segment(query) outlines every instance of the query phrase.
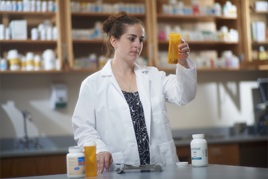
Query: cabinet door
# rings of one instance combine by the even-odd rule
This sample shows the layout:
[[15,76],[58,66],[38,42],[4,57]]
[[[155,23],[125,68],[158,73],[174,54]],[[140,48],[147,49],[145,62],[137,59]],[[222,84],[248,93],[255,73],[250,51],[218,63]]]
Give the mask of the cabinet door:
[[188,162],[190,165],[191,161],[191,155],[190,146],[181,146],[183,147],[178,146],[177,149],[177,154],[180,162]]
[[211,164],[219,164],[230,165],[234,165],[238,166],[240,164],[239,159],[239,145],[237,144],[213,144],[209,145],[208,146],[208,163]]
[[66,155],[54,155],[50,156],[40,156],[32,157],[10,158],[2,158],[1,161],[1,170],[0,176],[1,178],[16,177],[34,176],[43,175],[63,174],[67,173],[66,166]]

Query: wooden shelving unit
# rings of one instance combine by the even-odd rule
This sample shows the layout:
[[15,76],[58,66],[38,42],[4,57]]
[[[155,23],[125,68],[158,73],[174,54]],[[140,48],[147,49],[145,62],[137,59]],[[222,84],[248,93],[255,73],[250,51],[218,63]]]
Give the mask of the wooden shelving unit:
[[[62,10],[62,0],[54,0],[57,5],[57,12],[24,12],[4,11],[0,11],[0,23],[5,25],[7,28],[12,20],[27,20],[27,28],[28,40],[0,40],[0,57],[6,58],[7,52],[12,49],[16,48],[20,54],[26,55],[27,52],[32,52],[35,54],[42,55],[43,51],[49,48],[54,50],[56,57],[60,60],[60,64],[62,64],[63,57],[62,50],[62,20],[60,15]],[[47,40],[43,41],[39,40],[30,40],[30,34],[31,28],[37,27],[39,23],[43,23],[45,19],[49,19],[53,25],[57,26],[58,34],[58,38],[56,41],[52,40]],[[24,71],[0,71],[1,74],[24,73],[47,73],[44,71],[32,71],[28,72]],[[47,72],[50,73],[52,72]]]
[[[136,3],[144,3],[145,7],[145,14],[131,14],[144,22],[146,30],[146,41],[144,41],[143,56],[147,57],[149,62],[149,66],[158,66],[158,53],[160,48],[168,50],[169,41],[165,40],[158,40],[157,29],[157,23],[162,22],[177,22],[178,24],[181,22],[193,23],[204,22],[215,22],[218,30],[222,25],[226,25],[239,31],[239,42],[213,41],[186,41],[191,47],[191,51],[197,49],[206,50],[204,49],[215,50],[220,54],[224,50],[232,50],[235,55],[245,54],[245,62],[241,63],[240,69],[198,69],[198,71],[210,71],[214,72],[223,71],[228,71],[251,70],[253,66],[267,65],[267,61],[259,61],[251,58],[252,50],[257,48],[262,45],[268,48],[268,41],[260,42],[254,42],[251,40],[250,21],[252,15],[267,16],[268,11],[255,11],[253,5],[256,0],[231,0],[232,4],[236,4],[238,11],[238,17],[212,16],[176,15],[162,14],[160,4],[168,3],[168,0],[140,0]],[[57,25],[59,37],[57,41],[44,41],[38,40],[34,41],[30,39],[24,40],[0,40],[0,56],[3,57],[6,52],[12,48],[18,48],[20,53],[25,53],[32,50],[39,54],[48,48],[53,48],[58,57],[61,61],[68,59],[68,64],[69,68],[53,72],[38,71],[27,72],[23,71],[15,72],[0,72],[2,74],[25,73],[61,73],[65,72],[78,73],[92,73],[100,69],[73,69],[74,63],[74,58],[87,55],[95,52],[98,56],[106,54],[103,49],[105,39],[94,39],[90,40],[86,39],[72,39],[72,29],[77,28],[92,28],[94,22],[106,20],[112,13],[83,13],[71,12],[70,1],[78,1],[83,2],[83,0],[55,0],[57,3],[57,12],[14,12],[0,11],[0,22],[7,27],[11,20],[18,19],[26,19],[30,27],[37,26],[37,22],[41,22],[45,19],[50,19],[53,24]],[[226,1],[215,0],[215,2],[219,2],[222,6]],[[66,46],[66,53],[64,56],[62,46]],[[160,68],[159,66],[159,70],[170,71],[170,69]],[[114,3],[119,2],[118,0],[104,2]],[[187,0],[182,1],[189,3]]]

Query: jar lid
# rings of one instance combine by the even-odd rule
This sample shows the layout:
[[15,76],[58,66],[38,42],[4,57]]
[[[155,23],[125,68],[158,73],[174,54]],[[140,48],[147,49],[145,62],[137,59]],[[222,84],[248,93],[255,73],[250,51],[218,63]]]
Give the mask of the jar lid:
[[194,139],[204,139],[204,134],[193,134],[192,137]]
[[184,167],[188,166],[188,162],[178,162],[175,164],[179,167]]
[[92,141],[88,141],[90,142],[86,142],[82,145],[85,146],[96,146],[96,143]]
[[80,147],[76,146],[72,146],[68,148],[70,149],[68,151],[71,153],[81,153],[82,151]]

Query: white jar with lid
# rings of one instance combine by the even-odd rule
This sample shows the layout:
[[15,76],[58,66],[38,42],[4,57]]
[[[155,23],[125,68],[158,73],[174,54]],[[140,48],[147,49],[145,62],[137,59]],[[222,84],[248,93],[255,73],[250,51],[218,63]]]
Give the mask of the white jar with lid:
[[208,165],[208,160],[207,147],[207,143],[205,139],[204,138],[204,134],[193,134],[192,137],[193,139],[190,144],[191,150],[191,154],[192,166],[197,167],[204,167]]
[[67,174],[68,178],[74,178],[81,177],[85,177],[85,156],[81,149],[77,146],[71,146],[73,147],[69,147],[69,152],[66,157],[67,165]]

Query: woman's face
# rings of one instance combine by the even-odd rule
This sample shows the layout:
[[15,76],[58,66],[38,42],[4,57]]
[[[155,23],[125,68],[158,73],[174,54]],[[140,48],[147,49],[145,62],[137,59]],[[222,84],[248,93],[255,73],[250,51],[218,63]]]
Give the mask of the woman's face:
[[116,57],[121,58],[124,60],[127,60],[127,62],[135,62],[135,61],[140,55],[142,51],[143,47],[143,43],[145,35],[144,29],[142,25],[140,24],[134,24],[132,25],[128,25],[126,31],[116,43],[116,48],[115,52]]

